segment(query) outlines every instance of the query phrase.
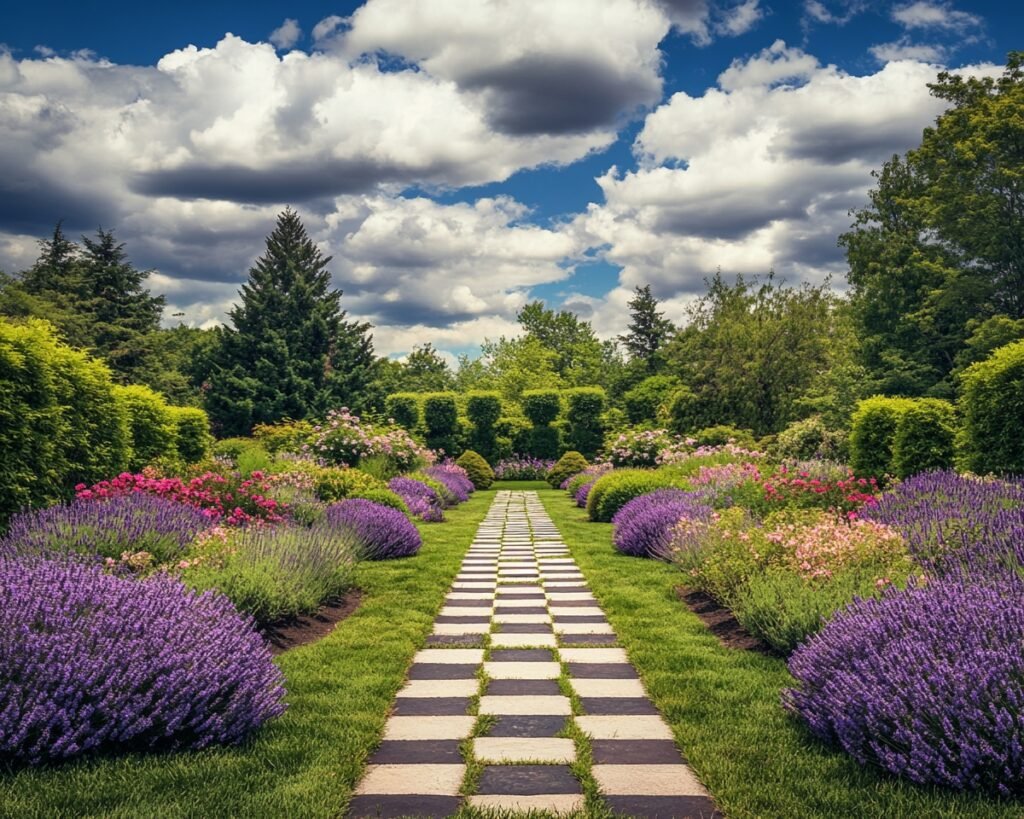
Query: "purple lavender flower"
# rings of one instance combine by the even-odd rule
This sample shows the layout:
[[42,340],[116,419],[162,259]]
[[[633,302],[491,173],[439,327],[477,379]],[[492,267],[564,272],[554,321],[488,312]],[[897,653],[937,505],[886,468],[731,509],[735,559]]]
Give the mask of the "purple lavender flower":
[[664,557],[673,527],[683,518],[705,521],[710,519],[713,510],[692,493],[672,488],[663,488],[634,498],[625,504],[613,517],[615,549],[624,554],[641,557]]
[[575,502],[578,507],[582,508],[586,508],[588,497],[591,489],[596,482],[596,479],[580,486],[575,495]]
[[203,512],[193,507],[147,493],[136,492],[106,499],[82,499],[36,511],[20,513],[11,519],[9,532],[0,541],[0,553],[52,556],[73,552],[86,555],[117,559],[125,552],[147,552],[159,563],[174,559],[183,554],[197,534],[211,526],[212,520]]
[[438,522],[443,520],[443,503],[441,499],[433,488],[416,479],[405,477],[397,477],[388,482],[388,487],[402,498],[411,514],[425,521],[432,522]]
[[462,468],[453,463],[445,463],[423,468],[423,473],[444,485],[454,497],[456,503],[466,502],[475,488],[466,471]]
[[520,455],[503,459],[494,466],[495,478],[499,480],[545,480],[548,473],[554,465],[556,461]]
[[890,525],[906,536],[912,556],[930,574],[937,577],[953,576],[982,578],[1019,577],[1024,567],[1024,484],[963,476],[951,471],[935,471],[920,474],[904,481],[882,495],[877,504],[862,511],[863,517]]
[[104,573],[101,567],[68,560],[0,557],[0,758],[37,764],[101,751],[197,749],[213,744],[237,744],[264,722],[284,712],[282,676],[249,618],[241,617],[223,595],[194,593],[164,574],[144,581],[122,579]]
[[939,580],[928,585],[853,603],[793,654],[788,665],[799,686],[784,693],[784,705],[804,719],[815,735],[844,749],[860,763],[875,765],[920,784],[937,784],[960,790],[992,790],[1009,797],[1024,794],[1024,621],[1024,583],[1003,580],[970,584]]
[[422,542],[419,532],[404,514],[392,508],[363,499],[347,499],[331,505],[326,509],[325,520],[328,525],[350,531],[362,542],[361,555],[367,559],[376,560],[404,557],[416,554],[419,550]]

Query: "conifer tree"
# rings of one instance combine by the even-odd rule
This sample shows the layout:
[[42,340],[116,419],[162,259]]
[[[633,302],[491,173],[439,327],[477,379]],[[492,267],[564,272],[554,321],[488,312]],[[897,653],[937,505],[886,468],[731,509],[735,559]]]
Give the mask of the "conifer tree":
[[240,292],[241,302],[229,312],[230,326],[221,328],[214,370],[208,382],[205,403],[221,434],[248,434],[255,423],[270,423],[284,418],[301,419],[320,414],[333,406],[345,405],[358,409],[364,404],[373,361],[370,325],[347,321],[340,305],[341,291],[330,287],[329,257],[325,257],[308,236],[297,213],[289,208],[279,215],[274,231],[267,237],[265,254],[257,260]]
[[642,362],[650,373],[655,372],[661,363],[659,352],[669,339],[675,329],[672,323],[664,318],[664,313],[657,310],[659,302],[652,294],[650,284],[643,287],[636,287],[634,297],[628,302],[631,318],[627,334],[619,336],[632,361]]

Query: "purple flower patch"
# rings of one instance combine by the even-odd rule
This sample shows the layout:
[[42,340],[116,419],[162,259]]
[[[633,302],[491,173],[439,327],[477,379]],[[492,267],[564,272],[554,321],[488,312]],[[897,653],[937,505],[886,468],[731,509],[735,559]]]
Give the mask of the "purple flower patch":
[[712,509],[692,494],[678,489],[664,488],[635,498],[626,503],[613,517],[615,548],[623,554],[640,557],[662,557],[666,552],[673,527],[682,519],[710,520]]
[[416,554],[420,549],[422,541],[420,533],[404,514],[392,508],[363,499],[346,499],[327,507],[325,515],[326,523],[331,526],[344,528],[352,532],[362,544],[361,555],[364,559],[377,560],[405,557]]

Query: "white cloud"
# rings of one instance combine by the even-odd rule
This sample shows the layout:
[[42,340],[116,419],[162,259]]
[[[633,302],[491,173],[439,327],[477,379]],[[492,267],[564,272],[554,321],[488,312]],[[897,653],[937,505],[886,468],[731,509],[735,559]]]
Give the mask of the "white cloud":
[[759,0],[744,0],[744,2],[724,12],[723,18],[717,26],[719,32],[728,36],[739,36],[751,30],[764,16],[764,11],[760,6]]
[[905,37],[897,41],[873,45],[869,48],[869,52],[881,63],[903,60],[919,61],[935,64],[941,63],[948,57],[948,49],[942,45],[914,44]]
[[808,23],[817,23],[843,26],[866,9],[867,3],[860,0],[845,0],[842,4],[842,10],[835,11],[827,5],[819,0],[804,0],[804,14],[803,23],[806,29]]
[[312,36],[315,43],[318,46],[324,45],[338,30],[345,22],[345,18],[337,15],[331,15],[319,21],[314,27],[312,31]]
[[718,86],[724,90],[731,91],[744,87],[773,85],[786,81],[800,82],[808,79],[818,70],[820,65],[817,58],[797,48],[787,46],[783,40],[776,40],[771,46],[763,50],[756,56],[746,60],[736,59],[718,78]]
[[962,32],[982,27],[983,19],[976,15],[954,9],[951,4],[927,2],[926,0],[918,0],[911,3],[894,7],[891,17],[894,21],[908,29],[942,29],[955,32]]
[[269,35],[268,39],[273,45],[279,49],[289,49],[295,46],[301,37],[302,31],[298,24],[297,20],[293,18],[286,18],[284,22]]

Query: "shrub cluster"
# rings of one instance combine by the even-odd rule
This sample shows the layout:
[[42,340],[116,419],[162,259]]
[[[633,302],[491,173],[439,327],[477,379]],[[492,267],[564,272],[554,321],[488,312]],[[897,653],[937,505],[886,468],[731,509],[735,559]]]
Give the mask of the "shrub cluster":
[[603,389],[591,387],[573,389],[564,392],[567,407],[566,412],[566,419],[568,426],[566,437],[566,443],[571,449],[579,452],[586,457],[593,458],[602,446],[605,430],[604,416],[607,405],[607,399]]
[[404,514],[390,507],[364,499],[350,499],[333,504],[327,508],[325,518],[327,524],[333,529],[349,532],[359,542],[359,556],[365,559],[379,560],[411,556],[418,552],[422,542],[420,533]]
[[478,452],[484,459],[493,460],[497,455],[497,424],[502,414],[503,406],[500,394],[495,392],[470,392],[466,398],[466,414],[473,427],[468,443],[472,450]]
[[568,451],[552,467],[545,478],[553,488],[558,488],[569,478],[584,471],[590,464],[580,452],[574,451]]
[[964,466],[979,474],[1024,475],[1024,424],[1020,423],[1024,415],[1024,341],[1019,341],[996,350],[990,358],[971,366],[963,375],[960,405],[963,418],[961,445]]
[[479,454],[472,450],[466,450],[455,462],[466,471],[467,475],[476,489],[488,489],[494,480],[494,472],[486,460]]
[[424,474],[442,484],[451,496],[455,505],[467,501],[475,488],[465,469],[453,462],[448,462],[428,467],[423,470]]
[[513,480],[536,481],[545,480],[548,473],[554,465],[553,460],[527,456],[517,456],[500,460],[494,467],[495,478],[499,480]]
[[433,454],[415,441],[406,430],[396,426],[379,426],[368,423],[346,408],[329,411],[323,423],[315,427],[312,442],[303,448],[303,453],[331,465],[355,467],[366,457],[381,456],[391,461],[395,471],[399,473],[408,471],[433,460]]
[[425,482],[409,476],[402,476],[391,479],[388,484],[388,488],[402,499],[410,514],[428,522],[438,522],[444,519],[443,510],[444,506],[443,501],[436,489]]
[[670,475],[656,471],[636,469],[624,469],[611,472],[599,478],[587,494],[586,507],[591,521],[610,522],[616,513],[630,500],[658,489],[673,484]]

